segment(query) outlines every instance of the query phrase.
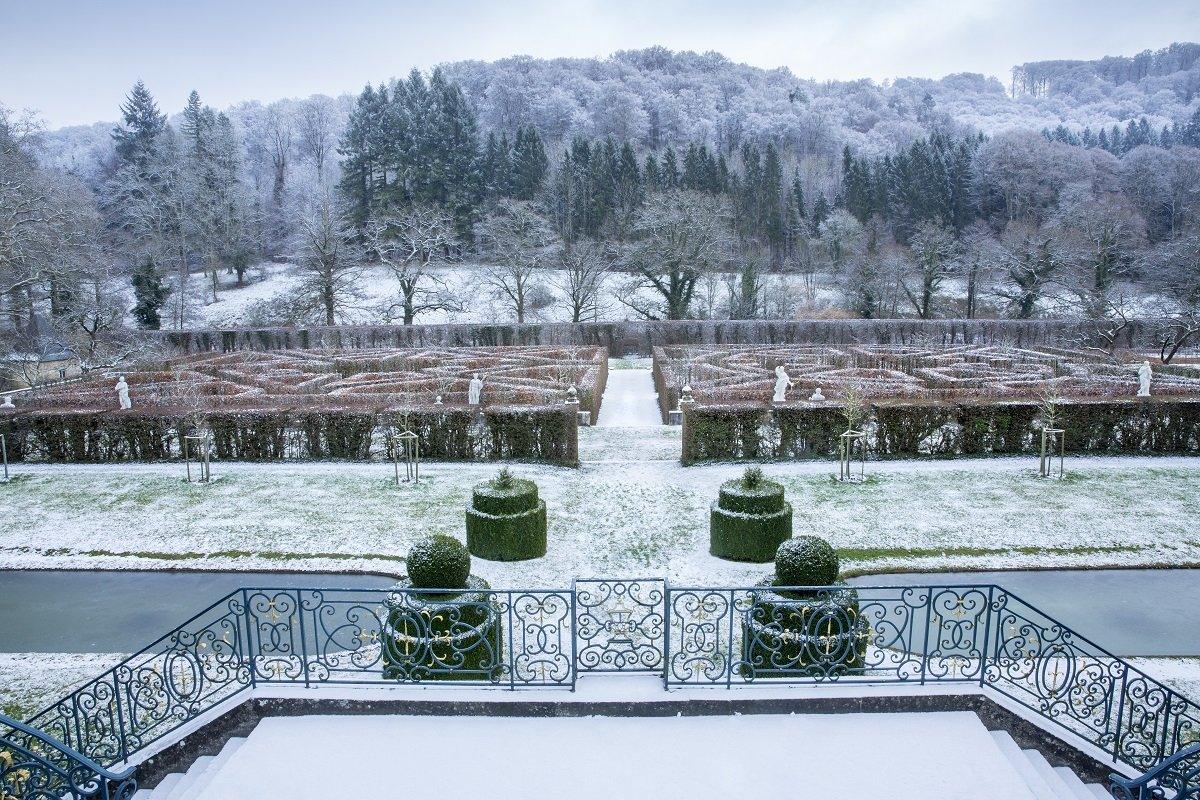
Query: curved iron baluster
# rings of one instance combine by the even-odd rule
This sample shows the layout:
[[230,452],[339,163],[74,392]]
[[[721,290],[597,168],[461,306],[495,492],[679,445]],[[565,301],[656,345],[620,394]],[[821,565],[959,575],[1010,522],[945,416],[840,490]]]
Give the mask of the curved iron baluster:
[[53,737],[38,729],[0,714],[0,798],[22,800],[128,800],[137,790],[134,766],[119,772],[111,771]]
[[1200,744],[1194,744],[1169,757],[1155,768],[1136,778],[1128,779],[1115,773],[1109,776],[1112,796],[1118,800],[1160,800],[1168,797],[1174,800],[1195,800],[1200,797]]

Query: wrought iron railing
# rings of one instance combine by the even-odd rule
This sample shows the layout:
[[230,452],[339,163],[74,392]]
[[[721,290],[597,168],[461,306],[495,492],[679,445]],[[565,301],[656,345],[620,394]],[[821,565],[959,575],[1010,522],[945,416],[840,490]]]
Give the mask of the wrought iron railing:
[[1173,800],[1194,800],[1200,796],[1200,744],[1194,744],[1175,754],[1153,769],[1134,779],[1129,779],[1117,774],[1110,775],[1110,780],[1112,795],[1119,800],[1162,800],[1167,797]]
[[137,790],[134,768],[113,772],[39,730],[0,714],[0,797],[4,800],[11,798],[57,800],[129,800]]
[[735,588],[675,587],[658,578],[626,580],[579,580],[567,589],[494,590],[483,588],[434,596],[409,590],[248,588],[232,592],[162,638],[30,719],[28,723],[105,767],[122,762],[193,719],[252,687],[283,684],[314,686],[449,682],[459,685],[574,688],[579,675],[606,672],[658,675],[665,687],[761,684],[973,684],[994,692],[1073,733],[1137,771],[1149,770],[1200,740],[1200,707],[1006,590],[992,585],[902,587],[834,586],[788,594],[765,586]]

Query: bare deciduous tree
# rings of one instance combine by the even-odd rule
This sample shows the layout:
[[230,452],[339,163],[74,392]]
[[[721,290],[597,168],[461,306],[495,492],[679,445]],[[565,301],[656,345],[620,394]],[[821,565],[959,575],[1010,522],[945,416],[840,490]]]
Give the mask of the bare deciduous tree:
[[716,270],[729,262],[732,241],[729,209],[722,200],[711,195],[692,191],[672,191],[651,195],[634,219],[632,231],[633,239],[626,262],[639,278],[642,285],[651,289],[659,296],[654,302],[645,302],[636,291],[627,294],[620,300],[640,315],[650,318],[683,319],[687,317],[701,275]]
[[332,199],[326,196],[316,201],[313,207],[299,214],[294,222],[295,232],[293,239],[294,259],[302,271],[302,280],[296,296],[312,310],[320,312],[326,325],[334,325],[353,300],[360,264],[351,242],[353,233],[344,225]]
[[547,260],[550,248],[555,244],[557,237],[550,225],[529,202],[505,199],[498,202],[494,211],[478,227],[478,236],[489,266],[483,274],[483,280],[496,297],[507,302],[513,310],[518,324],[525,321],[535,295],[533,283],[539,267]]
[[336,141],[337,118],[331,100],[325,97],[315,96],[305,101],[301,107],[297,121],[299,150],[303,156],[313,164],[319,184],[325,185],[325,163]]
[[400,301],[390,305],[386,312],[389,319],[398,308],[404,325],[411,325],[418,314],[438,310],[460,311],[463,305],[448,293],[443,281],[433,270],[439,265],[454,262],[461,246],[452,214],[436,206],[418,205],[398,213],[387,213],[368,220],[363,232],[364,242],[368,254],[376,258],[392,272],[399,286]]
[[555,283],[566,298],[571,311],[571,321],[577,323],[582,321],[586,315],[597,315],[603,310],[602,290],[610,274],[612,258],[599,243],[589,239],[583,239],[569,246],[563,245],[559,247],[555,257],[556,274]]

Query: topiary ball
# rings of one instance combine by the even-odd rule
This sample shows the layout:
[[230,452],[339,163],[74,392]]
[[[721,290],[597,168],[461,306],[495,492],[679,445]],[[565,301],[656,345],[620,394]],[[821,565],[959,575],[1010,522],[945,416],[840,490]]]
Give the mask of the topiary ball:
[[457,589],[466,587],[471,568],[471,556],[466,546],[451,536],[438,534],[426,537],[412,546],[406,559],[406,567],[412,586],[421,589]]
[[785,540],[778,548],[775,556],[776,586],[826,586],[834,584],[838,578],[840,568],[837,553],[828,542],[816,536],[802,536]]

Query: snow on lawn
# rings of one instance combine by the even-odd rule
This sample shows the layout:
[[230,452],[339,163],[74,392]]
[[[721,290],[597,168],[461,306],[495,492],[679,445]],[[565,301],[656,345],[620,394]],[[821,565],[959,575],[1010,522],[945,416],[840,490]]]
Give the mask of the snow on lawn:
[[[17,466],[21,477],[0,489],[11,512],[0,519],[0,566],[19,568],[187,568],[403,571],[403,557],[414,540],[431,532],[464,536],[463,512],[473,484],[493,476],[495,464],[426,464],[420,487],[394,487],[389,464],[337,463],[262,464],[222,463],[213,466],[218,480],[210,486],[181,483],[181,465]],[[831,463],[767,464],[768,475],[784,483],[795,509],[795,534],[821,534],[841,550],[847,571],[870,571],[1078,566],[1200,565],[1200,461],[1184,458],[1073,458],[1066,481],[1034,478],[1032,459],[882,462],[869,465],[871,479],[864,485],[843,485],[830,480]],[[672,461],[586,463],[581,469],[516,464],[516,473],[537,480],[550,511],[548,556],[519,564],[475,561],[474,571],[500,587],[565,587],[577,576],[663,575],[679,584],[746,585],[758,580],[770,567],[730,563],[708,555],[708,508],[721,482],[741,474],[742,466],[726,464],[684,468]],[[623,440],[617,437],[592,451],[615,452]],[[583,429],[587,441],[601,429]]]
[[80,685],[93,679],[124,659],[125,655],[105,653],[64,654],[60,653],[0,653],[0,711],[9,716],[23,720],[60,698]]

